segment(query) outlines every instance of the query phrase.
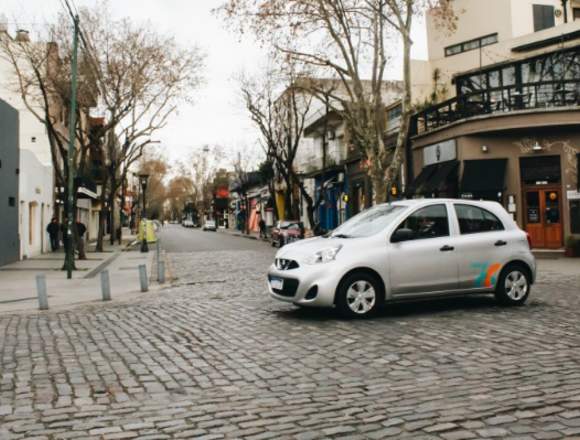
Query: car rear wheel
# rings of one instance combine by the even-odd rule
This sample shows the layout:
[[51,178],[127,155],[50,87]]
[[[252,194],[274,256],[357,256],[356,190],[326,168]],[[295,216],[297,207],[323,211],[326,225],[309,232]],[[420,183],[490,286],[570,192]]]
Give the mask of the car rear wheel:
[[531,278],[528,270],[520,264],[510,264],[504,268],[500,275],[496,289],[495,295],[497,300],[502,304],[507,305],[521,305],[525,303],[530,292]]
[[379,282],[373,275],[363,272],[356,272],[347,276],[340,284],[337,290],[336,306],[340,314],[346,317],[355,318],[360,318],[369,316],[375,313],[383,302],[382,293]]

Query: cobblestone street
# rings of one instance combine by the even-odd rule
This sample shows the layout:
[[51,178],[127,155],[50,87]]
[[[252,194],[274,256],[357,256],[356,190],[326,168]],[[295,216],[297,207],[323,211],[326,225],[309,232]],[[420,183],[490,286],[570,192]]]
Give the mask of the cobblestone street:
[[[180,438],[316,439],[329,438],[369,439],[398,438],[458,440],[476,438],[544,439],[580,437],[580,276],[542,271],[527,305],[521,308],[500,308],[491,297],[484,296],[391,306],[378,317],[363,321],[340,320],[332,311],[304,310],[269,299],[264,274],[274,255],[273,248],[247,240],[249,249],[170,253],[171,267],[177,278],[172,287],[128,303],[84,306],[65,311],[0,316],[0,439],[157,439]],[[214,233],[215,240],[245,240]]]

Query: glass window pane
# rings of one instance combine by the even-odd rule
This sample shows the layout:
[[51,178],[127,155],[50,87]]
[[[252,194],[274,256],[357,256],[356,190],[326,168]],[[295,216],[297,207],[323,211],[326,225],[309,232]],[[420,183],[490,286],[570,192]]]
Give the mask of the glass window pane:
[[539,192],[534,191],[526,193],[527,217],[527,223],[541,223],[540,214],[540,207]]
[[477,49],[480,47],[480,40],[474,40],[464,43],[463,44],[463,50],[466,51]]
[[515,84],[515,68],[514,66],[510,66],[505,68],[502,70],[502,75],[503,85],[506,86],[510,86]]
[[500,72],[496,70],[494,71],[489,72],[489,84],[490,88],[496,88],[500,87]]
[[456,44],[458,45],[451,46],[446,48],[445,51],[446,56],[449,56],[461,53],[462,49],[462,45],[460,44]]
[[484,209],[475,206],[456,204],[455,208],[458,219],[461,234],[468,234],[502,230],[504,229],[503,225],[499,219],[495,215]]
[[399,229],[407,228],[413,231],[415,239],[424,239],[449,236],[449,226],[446,205],[435,205],[423,208],[410,215],[398,228]]
[[554,191],[546,191],[545,194],[545,216],[547,224],[560,224],[560,211],[559,204],[560,204],[558,192]]
[[497,43],[498,41],[498,35],[496,34],[482,38],[481,41],[481,47]]

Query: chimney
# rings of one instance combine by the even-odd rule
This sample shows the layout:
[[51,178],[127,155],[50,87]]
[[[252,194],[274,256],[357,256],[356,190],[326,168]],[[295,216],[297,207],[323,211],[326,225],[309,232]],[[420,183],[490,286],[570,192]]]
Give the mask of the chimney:
[[29,31],[27,30],[20,29],[16,31],[15,41],[20,42],[29,42],[30,40]]

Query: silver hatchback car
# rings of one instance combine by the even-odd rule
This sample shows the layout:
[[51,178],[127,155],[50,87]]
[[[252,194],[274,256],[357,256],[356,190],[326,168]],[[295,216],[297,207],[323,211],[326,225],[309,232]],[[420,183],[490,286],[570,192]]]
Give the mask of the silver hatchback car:
[[510,215],[496,202],[449,199],[423,199],[400,201],[375,206],[353,217],[326,236],[313,238],[287,245],[278,251],[268,273],[269,292],[274,298],[303,306],[336,307],[342,314],[354,317],[368,316],[387,302],[468,293],[493,293],[501,303],[509,305],[524,304],[536,275],[536,265],[527,234],[518,227]]

